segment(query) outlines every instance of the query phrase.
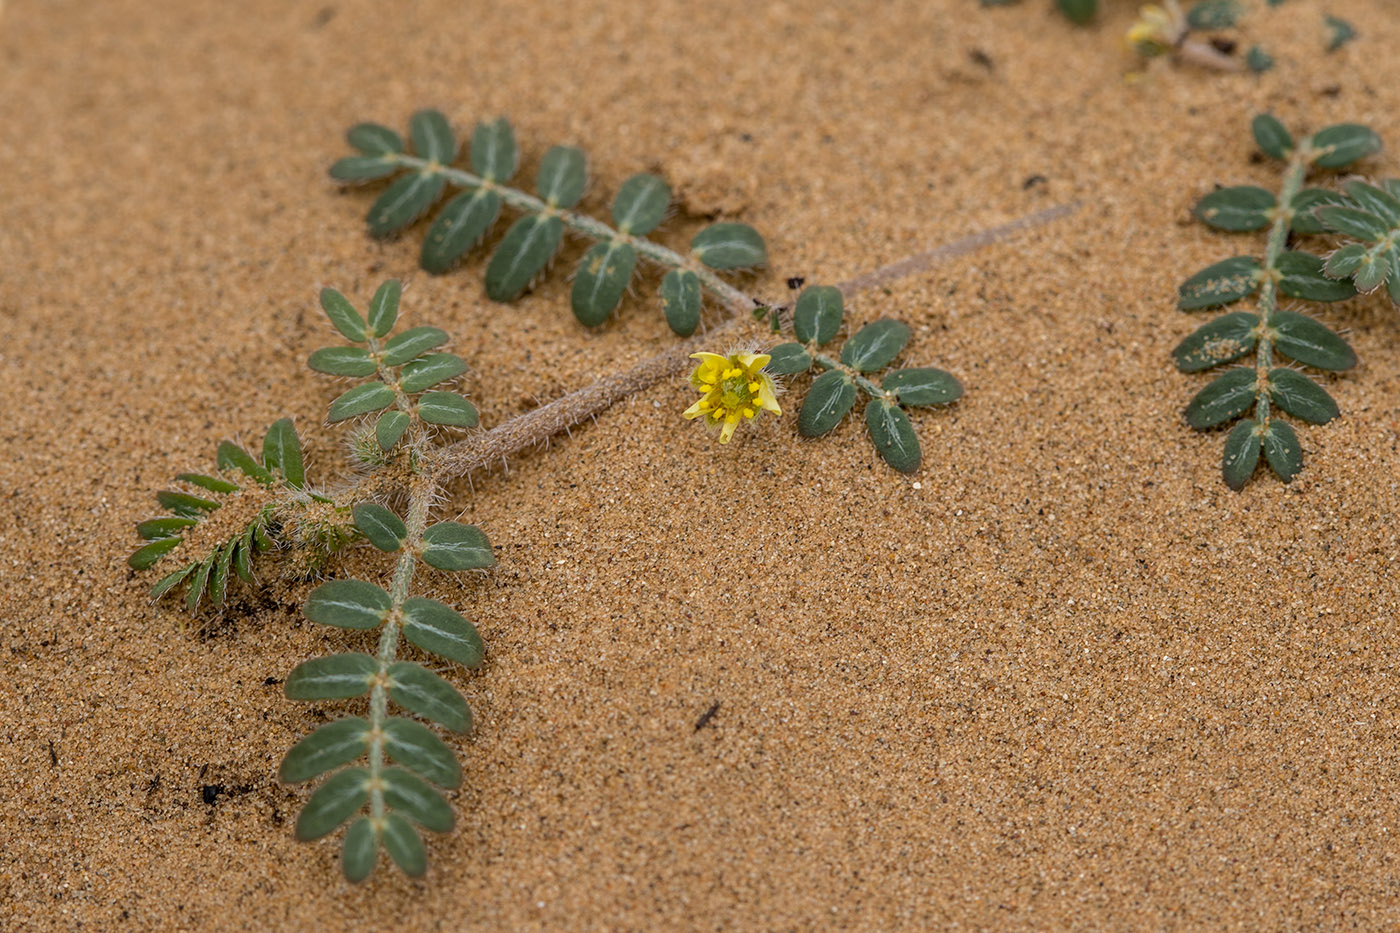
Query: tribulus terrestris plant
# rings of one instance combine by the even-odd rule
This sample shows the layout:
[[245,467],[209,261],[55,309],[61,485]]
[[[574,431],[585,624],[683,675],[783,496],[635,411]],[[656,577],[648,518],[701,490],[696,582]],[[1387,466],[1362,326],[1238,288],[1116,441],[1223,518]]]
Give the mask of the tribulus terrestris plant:
[[[1353,350],[1337,333],[1300,311],[1281,307],[1281,298],[1333,303],[1356,295],[1352,282],[1333,277],[1358,271],[1351,261],[1375,247],[1351,246],[1340,261],[1335,253],[1330,276],[1320,255],[1293,247],[1293,236],[1325,233],[1327,222],[1359,231],[1374,229],[1358,222],[1358,213],[1377,214],[1350,206],[1346,199],[1330,189],[1304,186],[1312,172],[1343,169],[1380,150],[1380,140],[1370,128],[1354,124],[1338,124],[1296,141],[1276,117],[1265,113],[1252,121],[1254,139],[1265,154],[1283,164],[1283,178],[1277,194],[1253,185],[1225,187],[1203,197],[1194,209],[1195,216],[1216,229],[1235,232],[1267,230],[1263,256],[1238,256],[1218,262],[1193,276],[1180,287],[1178,306],[1184,310],[1218,308],[1253,297],[1254,309],[1229,312],[1200,327],[1172,352],[1179,371],[1190,373],[1206,371],[1253,355],[1252,365],[1229,368],[1197,393],[1185,410],[1186,421],[1195,429],[1207,430],[1245,417],[1226,437],[1222,472],[1227,485],[1239,490],[1254,473],[1261,454],[1276,474],[1287,483],[1303,468],[1303,453],[1295,430],[1277,415],[1280,411],[1311,424],[1323,424],[1339,416],[1338,405],[1320,384],[1299,370],[1279,363],[1279,354],[1300,365],[1328,372],[1347,370],[1357,362]],[[1353,181],[1346,189],[1354,204],[1357,197],[1400,218],[1400,203],[1379,189]],[[1362,281],[1374,288],[1382,280],[1371,274]]]

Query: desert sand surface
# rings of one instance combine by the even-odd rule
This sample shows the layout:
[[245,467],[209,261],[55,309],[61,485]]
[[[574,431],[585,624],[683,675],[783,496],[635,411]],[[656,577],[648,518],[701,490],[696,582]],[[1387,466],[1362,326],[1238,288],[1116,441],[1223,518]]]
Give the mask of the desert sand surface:
[[[1277,185],[1278,168],[1255,157],[1248,120],[1264,109],[1307,131],[1344,120],[1371,124],[1390,146],[1365,171],[1400,175],[1400,21],[1390,0],[1293,0],[1248,22],[1279,63],[1260,77],[1162,65],[1133,81],[1121,42],[1134,6],[1109,0],[1096,28],[1073,28],[1039,0],[986,11],[965,0],[856,2],[166,2],[10,0],[0,20],[0,324],[0,558],[0,841],[0,927],[7,930],[1378,929],[1400,922],[1396,509],[1400,494],[1400,313],[1380,294],[1313,309],[1352,340],[1362,364],[1326,382],[1344,418],[1300,430],[1307,466],[1289,486],[1262,472],[1239,494],[1219,480],[1221,433],[1193,433],[1180,412],[1205,379],[1175,372],[1169,351],[1204,319],[1174,309],[1176,284],[1210,262],[1261,247],[1193,222],[1189,208],[1217,184]],[[224,611],[189,619],[124,563],[175,472],[210,468],[220,439],[255,441],[274,419],[294,416],[319,483],[343,476],[345,430],[322,422],[339,385],[306,369],[305,356],[334,337],[315,302],[325,284],[364,302],[382,278],[405,279],[404,320],[444,327],[473,368],[465,384],[487,427],[674,345],[648,276],[604,329],[585,331],[568,312],[568,269],[585,247],[568,243],[557,271],[513,306],[485,298],[482,253],[442,278],[416,268],[422,226],[389,243],[365,235],[370,193],[340,190],[326,175],[350,124],[371,119],[402,129],[415,109],[433,106],[460,130],[504,114],[520,138],[525,179],[556,141],[589,153],[594,213],[632,172],[656,171],[677,189],[681,209],[657,237],[677,247],[708,217],[750,222],[767,236],[770,267],[735,281],[765,300],[786,300],[788,277],[831,283],[1053,205],[1078,203],[1071,215],[851,299],[849,322],[899,316],[914,328],[902,360],[950,369],[968,390],[956,406],[915,415],[925,465],[904,477],[880,462],[856,418],[824,440],[801,440],[789,415],[724,447],[679,415],[695,394],[679,377],[642,392],[551,444],[453,486],[438,515],[478,523],[502,549],[488,574],[423,573],[420,587],[475,620],[489,651],[480,671],[452,675],[478,717],[473,734],[452,740],[465,768],[453,833],[428,838],[429,874],[413,881],[384,864],[359,887],[340,877],[338,837],[298,844],[291,825],[309,791],[277,783],[277,762],[297,738],[352,703],[293,704],[277,684],[299,661],[359,644],[300,615],[311,581],[282,579],[272,559]],[[1324,12],[1356,22],[1362,38],[1322,56]],[[387,562],[362,545],[337,560],[336,572],[382,578]]]

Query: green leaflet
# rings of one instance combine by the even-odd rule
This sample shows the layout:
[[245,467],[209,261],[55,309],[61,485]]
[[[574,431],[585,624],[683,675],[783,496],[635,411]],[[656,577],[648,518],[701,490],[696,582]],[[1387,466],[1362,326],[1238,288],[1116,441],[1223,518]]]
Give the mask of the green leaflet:
[[1258,287],[1258,274],[1262,268],[1262,263],[1251,257],[1240,256],[1225,260],[1208,267],[1190,278],[1179,287],[1178,307],[1183,310],[1191,310],[1221,306],[1243,298],[1252,293]]
[[392,604],[389,593],[379,586],[361,580],[348,579],[329,581],[320,585],[309,595],[303,612],[310,621],[351,629],[376,629],[383,621]]
[[222,545],[215,553],[215,559],[208,580],[208,591],[215,606],[222,605],[226,594],[232,559],[232,551],[236,542],[231,540]]
[[670,203],[671,191],[665,181],[655,175],[643,173],[629,177],[622,185],[613,201],[612,215],[619,231],[627,235],[644,236],[656,228],[663,220]]
[[805,372],[811,367],[813,361],[811,355],[800,343],[788,342],[776,346],[768,351],[771,358],[765,369],[774,375],[793,375]]
[[1187,23],[1192,29],[1207,30],[1218,30],[1227,29],[1236,25],[1241,11],[1235,0],[1200,0],[1187,10]]
[[398,867],[407,875],[413,877],[422,876],[426,870],[426,853],[416,830],[404,817],[392,812],[386,816],[380,838],[385,849]]
[[1296,233],[1310,235],[1324,233],[1325,229],[1314,213],[1317,208],[1332,205],[1342,205],[1346,200],[1338,193],[1327,189],[1312,187],[1300,190],[1290,203],[1294,214],[1290,227]]
[[1186,409],[1186,419],[1193,428],[1203,430],[1233,419],[1244,413],[1255,400],[1256,374],[1253,369],[1238,367],[1229,370],[1209,384],[1194,397]]
[[692,270],[672,269],[663,278],[660,290],[663,312],[669,326],[679,337],[690,337],[699,326],[701,313],[702,299],[700,280]]
[[424,544],[422,555],[424,561],[435,568],[452,571],[487,568],[494,565],[495,557],[486,535],[476,526],[453,522],[439,522],[427,528],[422,537]]
[[928,406],[948,404],[961,397],[963,390],[957,379],[943,370],[930,367],[921,367],[898,370],[886,376],[881,385],[883,390],[894,393],[899,404],[915,406]]
[[592,246],[581,260],[571,292],[571,303],[576,318],[587,327],[601,325],[618,305],[631,280],[637,259],[636,251],[632,246],[619,240],[608,240]]
[[910,336],[910,329],[903,322],[886,318],[865,325],[842,347],[841,362],[859,372],[870,372],[887,366],[902,351]]
[[147,520],[136,524],[137,534],[143,539],[148,541],[178,537],[183,529],[198,524],[198,520],[194,518],[177,516],[171,516]]
[[352,823],[344,839],[342,851],[342,869],[347,880],[356,883],[363,881],[372,873],[377,856],[378,839],[369,818],[361,817]]
[[1341,247],[1330,255],[1327,259],[1324,266],[1324,274],[1334,278],[1345,278],[1354,275],[1366,260],[1369,251],[1365,244],[1357,243],[1352,243]]
[[219,508],[221,504],[216,501],[182,492],[170,490],[165,490],[157,493],[158,503],[164,508],[174,513],[178,516],[195,518],[202,517],[203,513],[213,511]]
[[1269,395],[1274,404],[1289,414],[1309,423],[1322,424],[1339,417],[1340,412],[1336,403],[1324,389],[1304,374],[1287,368],[1273,368],[1269,374]]
[[1284,251],[1277,259],[1276,268],[1282,274],[1277,286],[1280,293],[1286,296],[1320,302],[1329,302],[1346,300],[1355,296],[1356,290],[1352,283],[1331,278],[1324,274],[1322,259],[1309,253],[1301,251]]
[[808,344],[814,341],[819,345],[827,344],[839,333],[843,318],[843,300],[840,290],[831,286],[810,286],[802,291],[797,300],[793,315],[793,326],[796,337],[801,343]]
[[391,450],[399,441],[411,423],[411,419],[406,413],[397,410],[385,411],[377,420],[375,428],[376,441],[381,450],[386,451]]
[[357,377],[372,376],[377,370],[376,363],[371,359],[367,350],[357,347],[326,347],[314,351],[308,359],[308,366],[314,371],[330,375]]
[[381,772],[385,802],[391,808],[430,830],[441,833],[450,831],[454,823],[453,812],[441,794],[416,775],[404,768],[388,767]]
[[150,590],[150,597],[153,601],[159,599],[185,579],[199,567],[198,562],[192,562],[172,572],[158,581]]
[[279,769],[279,780],[285,783],[299,783],[310,780],[343,764],[349,763],[367,753],[369,741],[369,723],[361,717],[347,717],[322,726],[296,744],[285,756]]
[[706,266],[719,270],[759,267],[766,264],[766,249],[763,239],[752,227],[742,223],[724,222],[711,225],[698,233],[691,241],[691,251]]
[[1231,362],[1253,351],[1259,340],[1255,332],[1260,320],[1257,314],[1238,311],[1226,314],[1207,323],[1179,343],[1173,351],[1173,358],[1179,370],[1186,373],[1203,371],[1224,363]]
[[565,146],[554,146],[545,155],[541,162],[537,180],[537,192],[552,208],[571,209],[577,205],[585,190],[587,181],[585,156],[578,148]]
[[440,328],[425,326],[420,326],[409,329],[389,340],[383,347],[382,362],[387,366],[399,366],[447,342],[450,336]]
[[217,558],[217,552],[208,555],[193,572],[186,595],[185,602],[186,610],[192,613],[196,610],[206,590],[209,578]]
[[493,300],[503,302],[513,301],[523,293],[532,281],[548,264],[556,253],[562,238],[563,222],[556,216],[530,214],[519,218],[509,229],[489,262],[485,277],[487,294]]
[[883,399],[872,399],[866,405],[865,418],[870,437],[877,450],[887,463],[897,471],[908,474],[917,471],[921,461],[920,445],[907,415],[898,406]]
[[451,789],[459,787],[461,782],[461,768],[451,750],[431,729],[416,721],[401,717],[391,717],[383,725],[386,751],[391,759],[439,786]]
[[1223,478],[1230,489],[1241,490],[1257,467],[1261,446],[1261,434],[1258,423],[1252,419],[1245,419],[1234,428],[1227,438],[1224,448],[1222,466]]
[[447,273],[463,255],[479,243],[499,216],[501,200],[493,189],[479,188],[460,193],[448,202],[432,224],[424,241],[420,258],[421,267],[434,274]]
[[1273,338],[1276,349],[1300,363],[1328,371],[1339,371],[1351,368],[1357,361],[1355,353],[1343,339],[1321,323],[1296,312],[1280,311],[1272,315],[1271,322],[1275,333]]
[[414,113],[410,120],[410,133],[416,153],[423,159],[445,165],[453,161],[456,155],[456,144],[454,135],[446,118],[441,112],[431,109],[425,109]]
[[402,288],[398,279],[388,279],[379,286],[371,300],[368,311],[368,325],[374,337],[382,338],[392,329],[397,319]]
[[363,768],[352,768],[337,773],[322,784],[310,798],[298,819],[296,827],[296,835],[299,840],[307,841],[319,838],[333,831],[357,812],[369,801],[369,772]]
[[328,420],[333,423],[365,414],[382,410],[395,400],[395,393],[387,386],[378,382],[359,385],[345,392],[333,401],[328,412]]
[[265,434],[263,449],[263,461],[267,468],[281,473],[288,485],[300,489],[306,485],[305,468],[300,443],[291,419],[283,418],[274,423]]
[[1278,477],[1287,484],[1302,469],[1303,457],[1301,448],[1295,430],[1287,423],[1276,419],[1272,419],[1262,437],[1263,450],[1267,461]]
[[1329,53],[1335,51],[1356,38],[1358,33],[1351,23],[1344,19],[1329,14],[1324,17],[1324,22],[1330,34],[1326,49]]
[[142,546],[128,558],[128,565],[133,569],[138,571],[147,569],[156,563],[159,559],[172,551],[182,543],[182,537],[169,537],[155,540]]
[[332,288],[323,288],[320,294],[320,303],[327,316],[339,332],[352,342],[361,343],[366,340],[366,325],[364,320],[342,293]]
[[398,160],[392,156],[373,156],[361,155],[344,157],[334,162],[329,171],[330,176],[337,181],[348,183],[363,182],[380,179],[396,173],[400,166]]
[[383,506],[376,503],[361,503],[353,508],[353,517],[356,526],[375,547],[386,552],[393,552],[399,549],[407,535],[407,529],[403,521],[394,512]]
[[803,402],[799,415],[798,425],[800,434],[805,437],[814,437],[830,432],[850,410],[856,401],[857,389],[846,374],[838,370],[828,370],[814,379]]
[[475,173],[490,182],[503,183],[510,180],[518,167],[518,150],[511,125],[503,117],[488,123],[478,123],[474,130],[470,146],[470,162]]
[[1250,231],[1263,229],[1271,223],[1271,211],[1277,206],[1276,198],[1271,192],[1256,186],[1238,186],[1219,189],[1203,197],[1194,208],[1194,214],[1207,224],[1218,229],[1230,231]]
[[470,731],[472,722],[470,711],[464,699],[447,681],[418,664],[399,660],[389,668],[389,692],[393,700],[405,709],[436,722],[453,731],[463,733]]
[[367,220],[369,234],[381,238],[391,236],[411,224],[424,214],[440,196],[445,186],[445,180],[438,172],[424,170],[411,172],[398,178],[387,187],[371,207]]
[[1091,22],[1096,14],[1098,6],[1098,0],[1057,0],[1057,5],[1063,15],[1077,25],[1086,25]]
[[294,668],[284,683],[284,693],[289,699],[309,701],[313,700],[354,698],[367,692],[377,671],[377,663],[373,657],[360,653],[344,653],[308,660]]
[[1356,124],[1340,124],[1325,128],[1314,135],[1310,141],[1315,151],[1313,163],[1321,168],[1343,168],[1362,158],[1380,151],[1382,144],[1378,135],[1368,127]]
[[346,134],[346,140],[353,148],[366,155],[397,154],[403,152],[404,144],[398,133],[385,126],[373,123],[365,122],[351,127]]
[[1363,210],[1380,218],[1389,229],[1400,225],[1400,201],[1384,188],[1376,187],[1358,179],[1353,179],[1342,184],[1346,194]]
[[475,427],[479,422],[479,416],[475,407],[466,399],[451,392],[427,392],[418,401],[417,409],[420,419],[430,424],[458,427]]
[[1295,144],[1292,137],[1282,123],[1272,113],[1265,113],[1254,117],[1251,127],[1253,135],[1261,150],[1267,155],[1279,161],[1286,161]]
[[194,473],[178,473],[175,479],[180,480],[219,494],[225,494],[235,492],[240,488],[237,484],[215,477]]
[[1270,70],[1274,67],[1275,63],[1274,57],[1261,46],[1256,44],[1251,46],[1246,53],[1245,60],[1246,65],[1251,72],[1260,73]]
[[478,667],[483,657],[484,647],[475,627],[451,607],[435,599],[412,597],[403,603],[403,634],[411,643],[424,650],[447,658],[470,668]]
[[455,378],[467,371],[468,367],[465,361],[452,353],[438,353],[416,359],[404,365],[400,375],[400,387],[405,393],[416,394],[441,383]]
[[1375,242],[1386,236],[1390,229],[1385,220],[1378,216],[1365,210],[1351,206],[1328,206],[1319,207],[1314,213],[1317,219],[1327,231],[1334,232],[1366,242]]
[[228,441],[222,441],[218,448],[216,458],[217,465],[220,470],[237,469],[256,481],[265,485],[272,482],[272,477],[269,471],[260,465],[241,447]]

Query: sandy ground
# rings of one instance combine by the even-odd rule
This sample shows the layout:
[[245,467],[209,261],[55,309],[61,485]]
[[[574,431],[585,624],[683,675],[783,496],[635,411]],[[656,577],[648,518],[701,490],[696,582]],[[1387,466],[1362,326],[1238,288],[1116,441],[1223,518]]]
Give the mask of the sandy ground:
[[[1263,77],[1165,69],[1130,85],[1118,41],[1131,10],[1117,4],[1101,30],[1073,30],[1039,2],[984,12],[967,2],[805,3],[124,2],[12,0],[0,24],[1,318],[0,627],[0,927],[7,929],[411,929],[1376,928],[1400,922],[1395,553],[1400,410],[1400,316],[1378,296],[1321,309],[1320,318],[1349,332],[1363,364],[1329,383],[1345,419],[1301,432],[1308,466],[1290,487],[1263,475],[1238,495],[1217,477],[1222,436],[1190,432],[1179,413],[1202,379],[1176,374],[1167,354],[1200,320],[1173,309],[1175,284],[1210,261],[1257,247],[1190,222],[1191,203],[1217,183],[1276,184],[1275,169],[1252,161],[1247,119],[1268,107],[1296,126],[1367,121],[1393,146],[1371,170],[1400,174],[1400,25],[1388,0],[1294,0],[1254,23],[1280,64]],[[398,126],[430,104],[462,126],[503,113],[515,122],[529,173],[548,144],[571,141],[590,152],[594,210],[635,170],[660,171],[683,193],[685,211],[660,237],[678,246],[703,213],[743,219],[767,234],[772,268],[746,284],[776,300],[788,275],[832,282],[1048,205],[1082,199],[1078,214],[851,302],[851,320],[896,314],[915,328],[905,360],[949,367],[969,390],[956,408],[915,417],[927,461],[912,478],[883,467],[855,423],[818,443],[798,440],[792,418],[724,450],[678,416],[693,394],[678,379],[635,397],[568,439],[454,491],[452,504],[505,548],[490,575],[426,574],[422,591],[462,606],[487,639],[489,663],[458,681],[477,713],[453,834],[433,839],[424,881],[382,870],[361,888],[340,879],[337,842],[295,843],[290,823],[306,793],[275,782],[280,755],[336,705],[296,706],[275,685],[299,661],[355,642],[300,619],[307,583],[275,583],[189,625],[123,563],[172,474],[211,465],[214,445],[294,414],[323,482],[340,471],[343,432],[320,424],[335,387],[302,364],[330,335],[314,303],[326,283],[362,299],[389,274],[409,280],[404,315],[451,331],[488,425],[671,345],[649,281],[598,334],[573,323],[562,271],[514,307],[485,300],[479,259],[442,279],[415,270],[420,233],[378,245],[361,228],[368,195],[338,192],[324,175],[349,123],[372,118]],[[1318,54],[1323,9],[1356,21],[1365,37],[1333,57]],[[358,548],[341,566],[372,577],[385,564]]]

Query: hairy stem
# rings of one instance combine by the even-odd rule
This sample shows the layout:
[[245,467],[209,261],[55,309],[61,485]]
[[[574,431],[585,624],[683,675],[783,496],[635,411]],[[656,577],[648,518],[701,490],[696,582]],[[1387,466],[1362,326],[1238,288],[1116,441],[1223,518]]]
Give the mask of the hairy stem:
[[629,244],[642,256],[666,267],[688,269],[696,274],[703,287],[734,312],[745,311],[755,306],[753,300],[693,258],[682,255],[646,238],[624,234],[594,218],[576,211],[558,208],[522,190],[490,181],[470,172],[404,154],[397,154],[393,159],[404,166],[437,173],[451,184],[465,188],[485,188],[496,191],[505,203],[521,211],[558,217],[566,227],[598,241],[617,241]]
[[858,387],[872,398],[882,398],[886,397],[886,392],[854,369],[833,358],[816,351],[813,347],[809,346],[808,350],[814,362],[824,370],[837,370],[842,372]]
[[1260,318],[1256,365],[1256,390],[1255,419],[1261,429],[1267,426],[1270,410],[1268,377],[1273,364],[1273,315],[1278,309],[1278,283],[1281,273],[1277,268],[1277,263],[1285,248],[1293,219],[1292,202],[1301,187],[1311,159],[1311,152],[1307,143],[1301,143],[1291,154],[1278,197],[1278,205],[1268,235],[1263,263],[1263,276],[1257,306]]

